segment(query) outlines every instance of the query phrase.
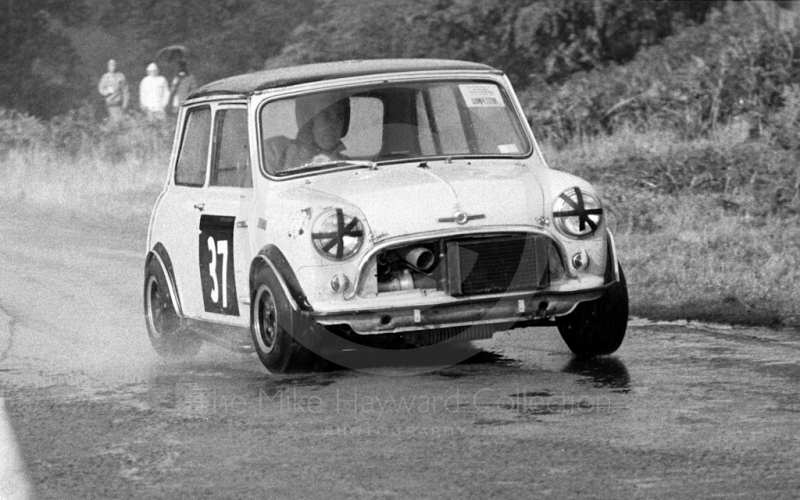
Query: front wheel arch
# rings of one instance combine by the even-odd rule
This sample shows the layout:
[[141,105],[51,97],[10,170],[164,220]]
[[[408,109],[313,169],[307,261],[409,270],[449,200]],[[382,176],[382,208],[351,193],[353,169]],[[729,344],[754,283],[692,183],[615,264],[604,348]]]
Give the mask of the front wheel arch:
[[258,272],[265,266],[271,269],[281,283],[287,293],[287,297],[291,302],[296,310],[309,311],[313,310],[290,264],[282,252],[274,245],[266,245],[252,261],[249,272],[249,287],[252,293],[254,289],[254,283]]

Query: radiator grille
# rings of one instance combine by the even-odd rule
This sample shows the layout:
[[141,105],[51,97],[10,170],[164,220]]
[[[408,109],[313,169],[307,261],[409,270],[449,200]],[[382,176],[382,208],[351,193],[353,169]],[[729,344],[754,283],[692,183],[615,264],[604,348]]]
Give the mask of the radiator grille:
[[448,279],[448,286],[450,295],[473,295],[511,291],[534,290],[547,286],[547,241],[545,237],[518,235],[454,241],[447,243]]

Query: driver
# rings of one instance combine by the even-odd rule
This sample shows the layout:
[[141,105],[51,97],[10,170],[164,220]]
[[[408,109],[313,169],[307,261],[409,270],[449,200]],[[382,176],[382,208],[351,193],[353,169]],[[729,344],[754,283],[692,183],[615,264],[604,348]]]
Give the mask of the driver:
[[292,140],[282,136],[270,138],[265,144],[266,157],[275,172],[291,169],[310,163],[323,163],[331,161],[348,159],[343,153],[345,146],[341,140],[349,129],[350,107],[348,98],[336,100],[336,96],[329,94],[321,94],[300,98],[296,102],[295,113],[299,130],[296,138]]

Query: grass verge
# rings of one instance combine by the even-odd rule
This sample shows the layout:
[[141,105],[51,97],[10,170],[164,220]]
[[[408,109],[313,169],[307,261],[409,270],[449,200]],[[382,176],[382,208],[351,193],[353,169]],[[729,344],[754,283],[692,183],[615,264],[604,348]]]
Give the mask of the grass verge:
[[153,203],[164,184],[169,157],[168,152],[140,157],[131,157],[113,161],[91,152],[73,156],[55,149],[34,147],[22,149],[10,149],[0,159],[0,175],[5,179],[0,198],[4,204],[25,204],[70,212],[76,212],[91,216],[129,216],[149,213]]
[[736,324],[775,326],[800,324],[800,306],[796,299],[800,294],[800,230],[796,225],[780,219],[765,220],[730,214],[712,200],[698,194],[658,200],[661,207],[658,217],[664,225],[653,232],[623,231],[617,235],[617,243],[629,283],[632,314],[653,319],[684,319]]
[[701,141],[683,142],[666,133],[637,134],[626,132],[588,144],[547,153],[551,166],[569,171],[593,181],[603,196],[610,229],[614,232],[622,264],[626,269],[633,315],[666,320],[682,319],[761,326],[800,326],[800,240],[798,174],[795,152],[772,147],[765,141],[750,141],[745,129],[731,127]]

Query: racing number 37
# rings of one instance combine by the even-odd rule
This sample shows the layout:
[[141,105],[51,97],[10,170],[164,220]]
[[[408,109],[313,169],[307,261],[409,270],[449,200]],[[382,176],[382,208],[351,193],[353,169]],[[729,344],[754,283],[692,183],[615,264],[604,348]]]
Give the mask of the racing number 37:
[[239,311],[235,285],[233,245],[234,217],[201,215],[199,240],[198,244],[201,282],[205,312],[239,316]]

